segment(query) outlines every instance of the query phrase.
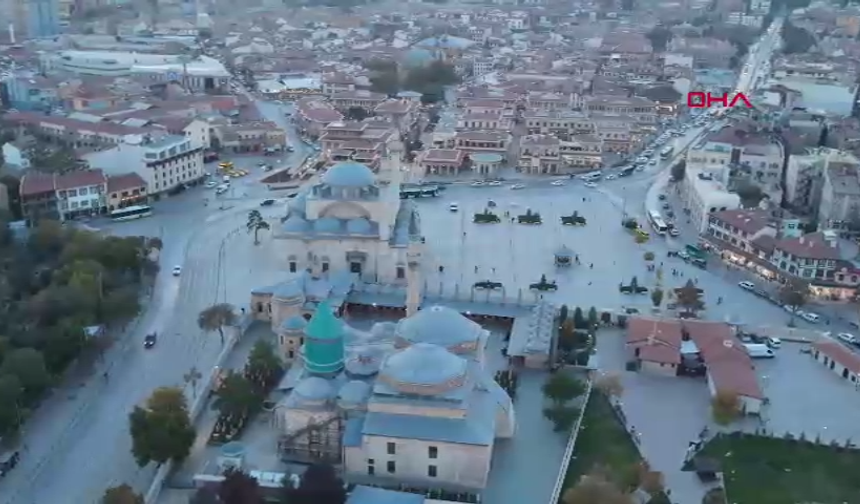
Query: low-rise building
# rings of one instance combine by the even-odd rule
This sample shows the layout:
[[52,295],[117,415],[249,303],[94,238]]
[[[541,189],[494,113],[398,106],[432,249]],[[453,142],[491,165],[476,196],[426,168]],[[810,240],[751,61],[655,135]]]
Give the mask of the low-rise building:
[[417,161],[425,174],[442,175],[454,176],[459,174],[465,167],[466,154],[462,151],[455,149],[430,149],[422,152]]
[[296,111],[293,117],[296,125],[302,134],[312,138],[318,138],[329,124],[343,121],[344,116],[339,112],[329,103],[323,100],[316,98],[306,98],[298,101],[296,105]]
[[812,354],[816,361],[820,362],[838,376],[844,379],[860,390],[860,357],[840,343],[833,341],[819,341],[812,345]]
[[737,194],[729,192],[726,186],[728,175],[728,167],[707,170],[687,167],[686,176],[681,183],[680,194],[685,208],[689,210],[689,218],[698,233],[704,233],[708,226],[709,218],[712,213],[741,208],[740,198]]

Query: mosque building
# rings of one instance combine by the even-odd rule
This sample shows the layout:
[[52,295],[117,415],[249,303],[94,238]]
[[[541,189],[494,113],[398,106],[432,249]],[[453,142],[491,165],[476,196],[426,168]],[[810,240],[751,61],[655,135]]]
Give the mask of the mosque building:
[[283,459],[300,461],[316,449],[314,439],[323,433],[338,436],[329,446],[331,460],[343,465],[344,475],[365,478],[380,477],[412,484],[482,490],[487,484],[495,440],[512,437],[517,424],[511,399],[487,369],[485,351],[490,332],[451,308],[433,305],[395,322],[376,323],[370,331],[355,330],[337,318],[329,301],[322,300],[309,321],[297,314],[287,321],[292,335],[302,338],[297,358],[278,389],[285,394],[275,407],[274,422],[281,435],[280,450]]
[[419,260],[422,240],[419,215],[412,202],[400,200],[402,144],[397,140],[389,144],[388,155],[383,159],[379,177],[367,166],[351,161],[341,162],[329,168],[318,183],[291,200],[287,217],[280,228],[275,231],[274,237],[282,241],[287,268],[291,273],[306,271],[316,276],[324,276],[333,271],[348,271],[360,279],[381,283],[406,285],[410,259]]

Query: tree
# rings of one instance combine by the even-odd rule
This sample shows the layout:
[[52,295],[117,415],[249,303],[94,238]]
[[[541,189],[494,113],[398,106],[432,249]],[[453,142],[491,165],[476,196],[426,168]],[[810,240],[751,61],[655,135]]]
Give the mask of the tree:
[[199,488],[191,498],[188,504],[220,504],[218,494],[215,490],[210,487],[203,487]]
[[32,348],[22,348],[11,351],[7,356],[0,367],[0,375],[11,375],[17,377],[22,388],[25,397],[29,400],[33,400],[46,390],[50,383],[51,379],[46,367],[42,353]]
[[735,191],[741,201],[742,207],[749,208],[757,207],[765,195],[762,189],[758,186],[749,182],[740,183]]
[[742,404],[738,394],[730,391],[722,390],[717,390],[711,402],[712,414],[715,421],[721,425],[726,425],[737,419],[741,412]]
[[569,314],[569,309],[567,305],[562,305],[559,311],[558,322],[559,320],[559,326],[563,325],[567,319]]
[[597,311],[595,307],[591,307],[589,310],[587,320],[589,330],[593,330],[597,326],[599,321],[599,317]]
[[153,392],[143,407],[136,406],[129,416],[132,445],[132,453],[138,465],[142,467],[153,461],[160,465],[170,460],[177,462],[187,457],[195,440],[196,432],[190,420],[185,398],[181,390],[177,388],[161,387]]
[[817,44],[815,36],[805,29],[796,26],[786,19],[783,24],[781,34],[783,42],[782,51],[787,54],[801,54],[806,53]]
[[47,173],[65,173],[76,170],[79,165],[77,156],[73,149],[65,147],[61,147],[55,148],[47,144],[38,143],[27,149],[26,155],[30,162],[32,167],[39,171]]
[[594,383],[595,388],[606,396],[611,399],[618,399],[623,393],[624,388],[620,376],[616,373],[602,374]]
[[692,280],[688,280],[684,286],[674,289],[676,302],[677,305],[684,308],[685,312],[689,313],[695,316],[697,312],[703,309],[705,305],[702,300],[703,290],[695,286]]
[[265,340],[257,340],[252,348],[245,367],[245,374],[260,394],[264,394],[268,393],[269,389],[275,385],[275,381],[279,379],[283,370],[283,365],[280,359],[277,355],[274,347],[271,343]]
[[263,504],[263,500],[261,488],[257,480],[241,470],[228,469],[224,476],[224,480],[220,485],[218,493],[221,503],[226,504]]
[[279,503],[284,504],[346,504],[347,494],[344,484],[333,467],[327,464],[314,464],[309,466],[302,476],[298,487],[294,489],[286,482],[282,487],[283,491]]
[[562,498],[563,504],[632,504],[632,500],[630,496],[621,491],[608,477],[598,472],[596,472],[583,476],[577,484],[565,492]]
[[261,214],[258,210],[251,210],[249,213],[246,225],[248,232],[254,234],[254,244],[259,245],[258,234],[259,230],[266,230],[270,229],[269,223],[264,220]]
[[352,106],[347,109],[345,116],[345,118],[356,121],[362,121],[371,115],[364,108],[356,106]]
[[21,409],[24,398],[23,394],[24,390],[18,377],[10,374],[4,374],[0,376],[0,410],[0,435],[11,433],[16,431],[20,425],[23,416]]
[[671,176],[672,180],[677,182],[681,181],[685,178],[686,172],[686,161],[682,159],[672,166],[671,171]]
[[652,289],[650,294],[651,300],[655,308],[659,308],[663,300],[664,295],[664,291],[659,288]]
[[662,52],[666,51],[668,43],[672,40],[672,33],[669,28],[661,25],[657,25],[650,31],[646,35],[651,43],[654,52]]
[[582,395],[586,389],[585,385],[581,381],[574,378],[563,372],[554,372],[549,377],[542,388],[544,395],[556,405],[562,405]]
[[574,328],[579,329],[583,329],[587,327],[587,322],[585,318],[582,310],[580,307],[576,307],[574,311],[573,318],[573,322]]
[[782,287],[779,293],[779,299],[782,304],[790,308],[791,319],[793,322],[797,312],[806,304],[809,291],[808,285],[802,281],[797,279],[792,279]]
[[232,325],[236,323],[236,317],[233,306],[227,303],[219,303],[202,310],[198,316],[198,327],[203,330],[209,332],[217,330],[219,334],[222,346],[225,341],[224,331],[223,330],[224,326]]
[[101,499],[101,504],[144,504],[144,500],[143,496],[133,491],[133,488],[126,484],[121,484],[121,485],[109,488],[105,492]]
[[237,417],[243,417],[255,410],[262,404],[262,397],[256,392],[252,383],[243,375],[234,371],[230,371],[224,377],[219,387],[215,392],[215,399],[212,405],[221,415],[227,415]]

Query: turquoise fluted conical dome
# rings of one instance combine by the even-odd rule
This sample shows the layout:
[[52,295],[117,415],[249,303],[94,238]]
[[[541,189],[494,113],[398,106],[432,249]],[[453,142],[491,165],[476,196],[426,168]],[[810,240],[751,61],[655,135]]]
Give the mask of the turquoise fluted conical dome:
[[304,364],[307,371],[312,374],[321,375],[328,375],[335,374],[342,370],[344,363],[344,352],[343,329],[342,323],[335,317],[328,302],[323,300],[317,307],[315,313],[305,329],[304,358]]

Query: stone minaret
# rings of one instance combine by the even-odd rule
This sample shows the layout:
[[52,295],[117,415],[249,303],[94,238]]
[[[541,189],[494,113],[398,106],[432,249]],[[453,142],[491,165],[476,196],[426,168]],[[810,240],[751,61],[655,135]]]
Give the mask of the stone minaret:
[[411,241],[407,250],[407,267],[406,276],[407,282],[406,305],[406,316],[410,317],[418,312],[422,299],[423,288],[422,283],[422,276],[420,270],[423,244],[419,241]]

